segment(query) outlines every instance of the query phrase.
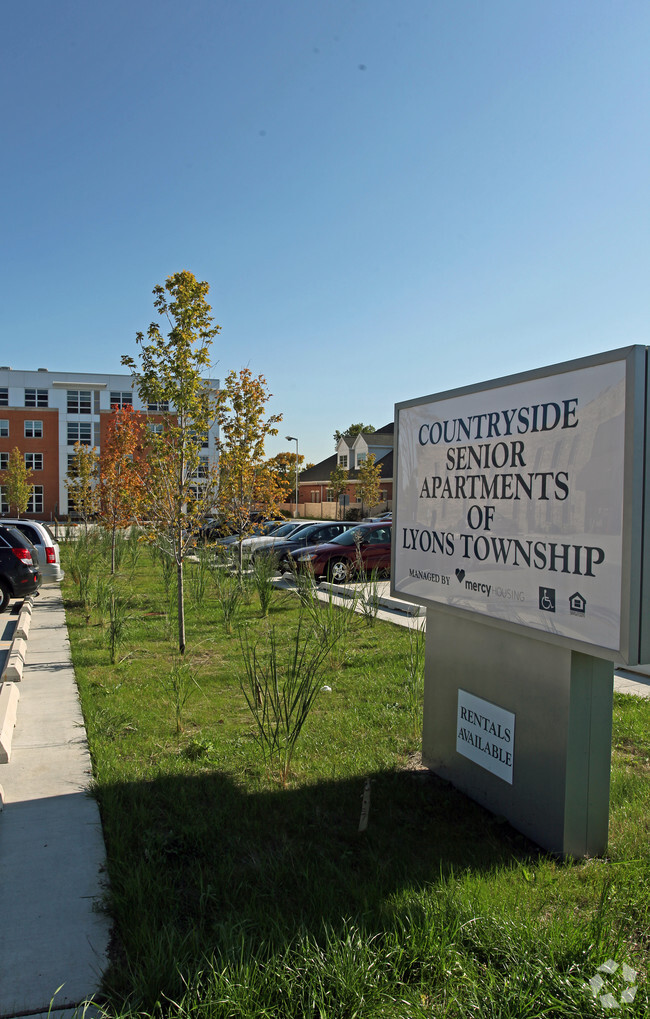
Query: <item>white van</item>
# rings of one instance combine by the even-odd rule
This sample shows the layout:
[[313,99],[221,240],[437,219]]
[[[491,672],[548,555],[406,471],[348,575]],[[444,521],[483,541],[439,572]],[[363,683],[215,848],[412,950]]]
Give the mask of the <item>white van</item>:
[[59,546],[49,527],[44,522],[17,518],[3,518],[0,521],[4,525],[9,525],[18,528],[34,546],[38,557],[38,567],[41,574],[43,585],[59,583],[65,575],[60,565]]

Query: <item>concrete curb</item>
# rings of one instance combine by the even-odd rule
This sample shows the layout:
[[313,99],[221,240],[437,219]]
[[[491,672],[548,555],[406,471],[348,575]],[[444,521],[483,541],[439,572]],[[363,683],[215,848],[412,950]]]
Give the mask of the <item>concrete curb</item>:
[[27,640],[28,635],[31,622],[33,607],[33,599],[30,597],[24,600],[19,616],[14,633],[14,639],[19,638]]
[[[19,693],[15,683],[21,681],[25,660],[27,641],[33,607],[33,599],[29,597],[24,599],[14,631],[5,669],[0,680],[0,764],[6,764],[10,762],[13,733],[16,722]],[[0,811],[2,808],[2,791],[0,787]]]
[[17,682],[21,681],[26,658],[27,640],[31,623],[34,601],[33,596],[29,596],[24,599],[12,637],[12,644],[7,656],[5,668],[0,681]]
[[2,678],[4,681],[17,682],[21,682],[25,662],[27,646],[27,642],[25,638],[14,638]]
[[0,687],[0,763],[8,763],[11,756],[11,747],[14,728],[16,723],[17,709],[19,698],[18,688],[11,682],[5,682]]
[[[422,606],[395,598],[389,595],[379,593],[377,599],[379,607],[407,616],[422,616],[426,615],[426,609]],[[361,597],[368,603],[372,598],[372,591],[367,589],[367,585],[339,585],[324,581],[318,585],[318,591],[330,591],[336,596],[349,599],[357,595]]]

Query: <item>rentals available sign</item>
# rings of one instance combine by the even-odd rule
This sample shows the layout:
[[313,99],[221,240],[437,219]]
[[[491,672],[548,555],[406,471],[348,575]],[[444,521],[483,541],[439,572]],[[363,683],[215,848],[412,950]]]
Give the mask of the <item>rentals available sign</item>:
[[642,625],[646,410],[647,350],[643,347],[630,348],[396,405],[397,456],[396,503],[394,510],[392,589],[397,596],[429,605],[475,613],[508,628],[527,627],[552,640],[613,659],[638,663],[650,650],[650,641]]

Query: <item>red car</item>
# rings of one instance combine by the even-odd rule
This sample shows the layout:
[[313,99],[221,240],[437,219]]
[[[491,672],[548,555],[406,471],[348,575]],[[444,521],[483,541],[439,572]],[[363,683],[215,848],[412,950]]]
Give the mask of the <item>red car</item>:
[[354,577],[375,571],[382,576],[390,576],[392,524],[388,522],[362,524],[346,531],[330,542],[297,550],[289,555],[298,568],[310,569],[316,577],[324,576],[334,583],[343,583]]

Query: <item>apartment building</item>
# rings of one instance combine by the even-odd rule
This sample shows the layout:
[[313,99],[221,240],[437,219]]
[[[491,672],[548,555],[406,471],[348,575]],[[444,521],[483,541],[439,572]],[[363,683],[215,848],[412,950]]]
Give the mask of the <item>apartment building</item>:
[[333,517],[339,513],[339,507],[334,501],[334,494],[331,488],[330,475],[337,465],[347,470],[347,486],[344,493],[344,506],[360,510],[361,504],[357,489],[359,467],[371,452],[381,469],[381,485],[378,505],[372,508],[375,512],[391,510],[393,495],[393,457],[394,423],[391,422],[373,432],[366,432],[353,436],[342,436],[333,455],[313,466],[302,471],[299,475],[299,504],[310,504],[309,508],[305,507],[305,513],[316,512],[327,517]]
[[[67,517],[69,509],[65,478],[76,441],[100,451],[112,408],[129,405],[151,417],[152,427],[160,427],[161,415],[174,408],[161,404],[143,404],[134,388],[131,374],[103,374],[50,371],[44,368],[26,371],[17,370],[0,366],[0,512],[6,515],[9,511],[2,482],[3,472],[7,469],[10,452],[17,447],[24,456],[26,466],[32,473],[32,492],[26,515],[35,519],[48,520]],[[218,426],[215,422],[202,439],[201,455],[207,465],[217,459]],[[216,391],[219,386],[218,380],[209,379],[208,385]]]

